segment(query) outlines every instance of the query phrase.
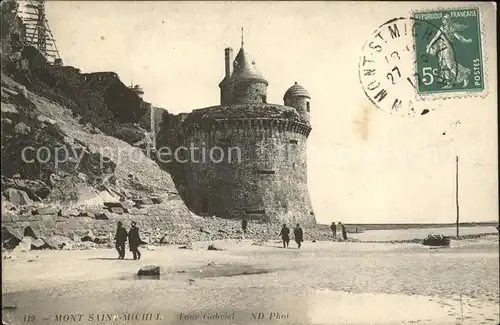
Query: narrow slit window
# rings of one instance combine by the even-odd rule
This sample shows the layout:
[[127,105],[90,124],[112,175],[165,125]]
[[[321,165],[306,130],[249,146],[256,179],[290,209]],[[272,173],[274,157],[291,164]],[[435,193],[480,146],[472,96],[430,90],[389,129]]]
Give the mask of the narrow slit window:
[[275,174],[275,171],[273,170],[266,170],[260,169],[262,170],[256,170],[256,174],[261,175],[268,175]]
[[245,210],[245,214],[249,215],[250,214],[261,214],[259,215],[265,214],[265,210]]
[[310,112],[310,102],[306,102],[306,108],[307,112]]

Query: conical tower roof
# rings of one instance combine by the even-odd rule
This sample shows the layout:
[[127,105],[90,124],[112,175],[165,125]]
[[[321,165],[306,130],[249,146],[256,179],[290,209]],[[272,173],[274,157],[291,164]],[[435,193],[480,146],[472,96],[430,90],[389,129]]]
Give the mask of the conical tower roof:
[[268,84],[267,80],[265,79],[255,65],[255,63],[244,49],[242,45],[233,63],[234,65],[234,69],[233,73],[231,77],[234,81],[243,80],[253,80],[263,82]]

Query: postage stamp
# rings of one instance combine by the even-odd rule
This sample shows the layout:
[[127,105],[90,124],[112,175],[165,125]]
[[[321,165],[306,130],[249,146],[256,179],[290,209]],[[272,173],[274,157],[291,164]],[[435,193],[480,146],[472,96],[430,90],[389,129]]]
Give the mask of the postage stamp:
[[441,9],[436,2],[346,1],[237,1],[229,5],[224,1],[86,1],[0,0],[0,107],[1,163],[0,174],[2,293],[2,325],[289,325],[500,324],[497,156],[496,52],[496,4],[484,2],[464,9]]
[[415,24],[416,34],[425,34],[429,24],[436,27],[428,37],[414,37],[416,58],[427,58],[423,60],[416,60],[415,68],[419,77],[417,85],[418,94],[428,94],[442,92],[476,92],[484,90],[484,67],[482,53],[480,13],[478,8],[467,8],[463,9],[444,9],[421,12],[414,12],[414,18],[426,23]]
[[391,114],[408,117],[424,115],[434,110],[439,106],[438,102],[431,103],[429,100],[468,96],[484,96],[487,92],[480,19],[481,11],[477,8],[468,7],[460,9],[436,9],[432,11],[413,11],[410,17],[399,17],[388,20],[374,31],[363,47],[359,62],[359,79],[366,95],[376,107]]
[[[414,67],[416,61],[428,62],[427,55],[415,57],[415,49],[414,38],[419,37],[424,37],[435,34],[437,27],[425,21],[420,21],[412,17],[396,17],[385,22],[373,32],[371,37],[366,41],[359,59],[359,80],[368,99],[378,108],[393,115],[409,117],[423,115],[435,109],[435,104],[417,102],[416,95],[419,76]],[[422,25],[422,29],[415,29],[418,25]]]

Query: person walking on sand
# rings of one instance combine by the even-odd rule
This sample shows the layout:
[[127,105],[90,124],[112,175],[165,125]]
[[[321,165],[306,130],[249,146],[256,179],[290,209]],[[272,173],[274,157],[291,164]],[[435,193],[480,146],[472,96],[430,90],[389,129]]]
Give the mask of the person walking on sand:
[[288,247],[290,238],[289,240],[290,229],[286,226],[288,225],[284,224],[283,225],[281,229],[280,235],[282,239],[284,248]]
[[330,228],[331,229],[333,234],[333,238],[336,238],[336,235],[337,231],[335,222],[332,222]]
[[129,238],[129,242],[130,250],[133,254],[133,256],[134,260],[139,259],[141,258],[141,254],[138,249],[140,244],[142,243],[139,233],[139,229],[136,225],[136,224],[135,220],[131,225],[132,225],[128,235]]
[[342,234],[344,241],[347,240],[348,236],[347,238],[347,232],[345,227],[340,221],[339,224],[341,227]]
[[117,251],[118,251],[119,255],[118,259],[124,259],[125,255],[125,246],[127,239],[128,234],[121,221],[118,221],[117,226],[117,228],[115,236],[115,245]]
[[247,219],[246,218],[245,216],[242,221],[242,226],[241,224],[243,233],[244,237],[245,236],[247,231],[248,223]]
[[301,248],[301,244],[303,241],[303,231],[299,224],[298,222],[294,231],[294,237],[295,241],[297,244],[299,249]]

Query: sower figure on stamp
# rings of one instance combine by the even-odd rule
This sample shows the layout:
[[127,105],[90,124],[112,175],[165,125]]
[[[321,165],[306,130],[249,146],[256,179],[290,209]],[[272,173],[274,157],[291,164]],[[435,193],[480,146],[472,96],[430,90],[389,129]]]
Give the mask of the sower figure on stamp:
[[457,33],[463,31],[467,26],[453,22],[447,13],[443,17],[441,26],[433,38],[426,47],[426,53],[437,56],[438,61],[438,65],[440,69],[440,76],[445,84],[442,89],[452,88],[455,84],[459,84],[463,83],[463,88],[467,87],[471,70],[461,65],[456,61],[454,51],[452,45],[452,41],[456,39],[463,43],[471,43],[473,39],[467,39]]
[[333,235],[333,238],[336,238],[336,234],[337,230],[336,231],[336,226],[335,222],[332,222],[330,227],[332,231]]
[[280,235],[282,239],[284,248],[288,247],[290,238],[289,240],[290,229],[286,226],[288,225],[284,224],[283,225],[281,229]]
[[134,260],[139,259],[140,259],[141,255],[142,254],[138,251],[139,246],[142,242],[139,235],[139,229],[140,228],[136,227],[136,223],[135,221],[131,223],[132,227],[129,232],[128,237],[129,235],[129,242],[130,250],[133,254],[133,256]]
[[297,244],[299,249],[301,248],[301,244],[303,241],[303,231],[299,224],[297,223],[296,227],[294,230],[294,238]]
[[115,237],[116,248],[119,254],[118,260],[119,259],[124,259],[125,255],[125,245],[127,238],[127,232],[123,225],[121,221],[118,221],[117,226]]

